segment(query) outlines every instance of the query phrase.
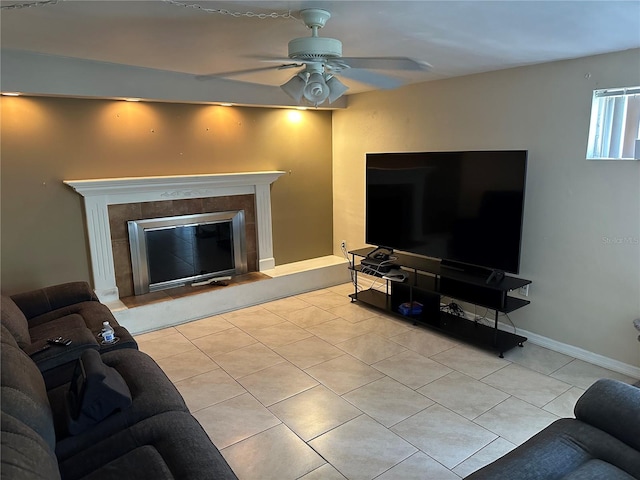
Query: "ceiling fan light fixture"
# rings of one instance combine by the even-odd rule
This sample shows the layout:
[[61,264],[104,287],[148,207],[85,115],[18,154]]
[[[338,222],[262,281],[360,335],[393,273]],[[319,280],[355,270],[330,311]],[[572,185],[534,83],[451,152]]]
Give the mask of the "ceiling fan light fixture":
[[304,89],[304,96],[307,100],[315,105],[321,104],[329,97],[330,91],[321,73],[315,72],[310,74],[307,84]]
[[285,84],[281,85],[281,89],[298,103],[300,102],[303,96],[305,91],[305,87],[307,83],[305,78],[301,74],[297,74],[288,81]]
[[332,103],[340,97],[350,88],[343,84],[339,79],[334,76],[330,76],[326,81],[326,83],[329,88],[330,92],[328,98],[329,103]]
[[[311,36],[291,39],[288,43],[288,59],[268,57],[263,61],[281,65],[266,66],[207,75],[195,75],[197,79],[234,77],[240,75],[272,70],[302,69],[279,87],[299,105],[313,106],[317,107],[326,102],[333,104],[350,89],[338,79],[344,77],[376,89],[388,89],[397,88],[410,81],[391,75],[396,71],[428,71],[431,67],[428,63],[407,57],[342,57],[342,42],[337,39],[319,36],[319,32],[331,17],[331,13],[327,10],[319,8],[309,8],[300,10],[300,17],[311,32]],[[248,82],[257,85],[264,85],[261,81]],[[380,69],[390,73],[377,73]],[[274,85],[269,80],[268,85]],[[297,2],[304,4],[309,2]],[[321,4],[322,2],[311,2]]]

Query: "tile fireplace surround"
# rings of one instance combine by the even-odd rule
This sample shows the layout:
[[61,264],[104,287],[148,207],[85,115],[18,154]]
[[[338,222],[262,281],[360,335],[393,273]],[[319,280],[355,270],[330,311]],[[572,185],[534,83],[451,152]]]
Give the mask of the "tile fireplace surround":
[[255,194],[205,198],[195,198],[136,203],[120,205],[109,205],[108,209],[115,269],[116,281],[120,298],[135,296],[135,278],[129,236],[128,221],[153,220],[164,218],[175,218],[183,215],[216,214],[223,212],[232,212],[245,211],[242,223],[242,233],[245,237],[244,248],[247,272],[257,272],[257,258],[255,216]]
[[251,195],[255,196],[255,226],[257,237],[257,270],[264,271],[274,268],[271,213],[270,185],[286,172],[280,171],[239,173],[123,178],[76,180],[68,180],[63,182],[84,197],[86,224],[89,242],[94,287],[99,299],[104,303],[118,301],[120,296],[116,278],[109,206],[158,202],[170,200],[203,199]]

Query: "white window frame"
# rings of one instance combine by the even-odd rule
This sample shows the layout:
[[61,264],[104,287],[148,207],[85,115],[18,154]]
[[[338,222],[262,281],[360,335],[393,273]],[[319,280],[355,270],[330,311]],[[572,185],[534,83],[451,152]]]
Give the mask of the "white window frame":
[[591,160],[640,160],[640,87],[630,87],[594,90],[592,100],[591,118],[590,123],[586,159]]

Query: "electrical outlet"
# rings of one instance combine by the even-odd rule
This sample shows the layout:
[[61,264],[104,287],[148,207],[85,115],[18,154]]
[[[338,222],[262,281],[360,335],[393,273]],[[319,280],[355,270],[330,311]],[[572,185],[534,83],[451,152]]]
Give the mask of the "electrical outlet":
[[528,284],[519,288],[519,294],[522,296],[528,297],[529,293],[529,288],[530,284]]
[[342,240],[340,245],[342,250],[346,249],[346,240]]

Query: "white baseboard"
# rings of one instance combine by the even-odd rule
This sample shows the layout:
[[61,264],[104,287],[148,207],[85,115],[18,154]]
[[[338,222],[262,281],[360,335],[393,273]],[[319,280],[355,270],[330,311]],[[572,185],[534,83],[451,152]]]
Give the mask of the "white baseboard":
[[[527,338],[527,341],[556,352],[591,363],[600,367],[635,378],[640,378],[640,368],[590,351],[585,349],[557,341],[551,338],[542,336],[524,329],[515,327],[517,334]],[[509,325],[498,321],[498,329],[513,333],[513,325]]]
[[[610,370],[636,379],[640,379],[640,367],[628,364],[572,345],[563,343],[558,341],[517,327],[515,327],[518,335],[527,337],[527,341],[550,350],[567,355]],[[498,329],[513,333],[514,331],[514,325],[498,322]],[[476,314],[465,310],[465,315],[468,320],[473,320]]]

